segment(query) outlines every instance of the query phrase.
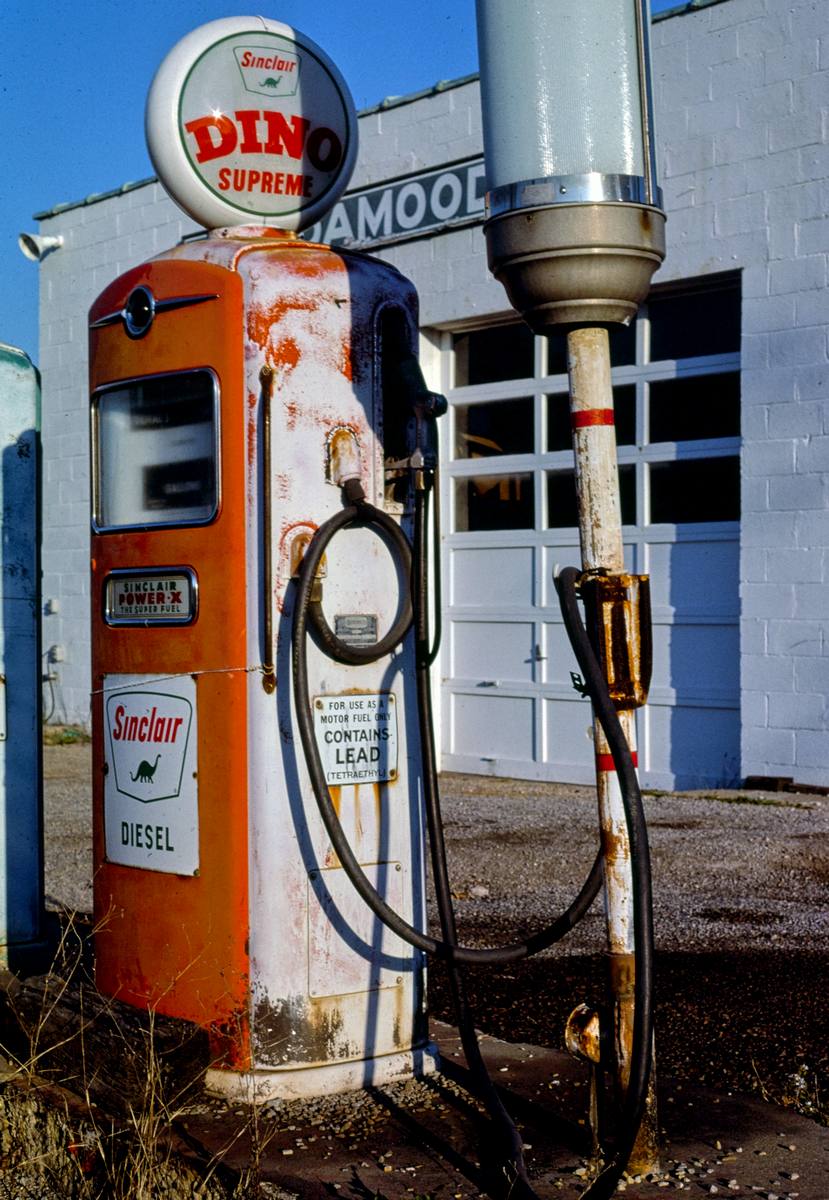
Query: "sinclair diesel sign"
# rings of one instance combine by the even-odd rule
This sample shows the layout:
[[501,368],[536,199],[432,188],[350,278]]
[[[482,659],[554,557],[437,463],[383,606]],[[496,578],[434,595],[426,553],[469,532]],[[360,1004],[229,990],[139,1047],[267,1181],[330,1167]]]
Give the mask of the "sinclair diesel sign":
[[206,228],[253,223],[299,231],[319,220],[338,199],[352,173],[357,147],[357,121],[353,101],[336,66],[315,43],[287,25],[258,17],[234,17],[211,22],[193,31],[173,48],[159,69],[147,96],[146,133],[150,156],[165,188],[181,207]]
[[109,862],[161,872],[192,875],[199,869],[197,770],[196,687],[193,677],[107,675],[105,679],[104,815],[106,855]]

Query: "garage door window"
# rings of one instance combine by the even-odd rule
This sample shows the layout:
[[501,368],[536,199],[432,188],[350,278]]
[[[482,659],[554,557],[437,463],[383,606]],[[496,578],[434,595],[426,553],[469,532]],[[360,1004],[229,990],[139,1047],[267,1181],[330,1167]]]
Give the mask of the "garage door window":
[[[636,526],[702,524],[739,520],[740,379],[739,374],[740,291],[738,279],[720,277],[653,294],[630,327],[610,330],[623,522]],[[573,471],[564,334],[534,337],[525,325],[511,324],[450,335],[450,397],[453,413],[452,457],[454,532],[575,528],[575,501],[567,495]]]

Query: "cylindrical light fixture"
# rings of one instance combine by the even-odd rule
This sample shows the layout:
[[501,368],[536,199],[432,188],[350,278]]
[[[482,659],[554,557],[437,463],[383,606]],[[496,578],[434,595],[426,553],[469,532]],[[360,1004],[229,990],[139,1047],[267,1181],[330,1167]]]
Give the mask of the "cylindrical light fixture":
[[656,177],[648,48],[649,0],[477,0],[478,30],[487,184],[487,220],[485,224],[490,270],[504,284],[512,304],[534,328],[631,320],[665,254],[664,219]]

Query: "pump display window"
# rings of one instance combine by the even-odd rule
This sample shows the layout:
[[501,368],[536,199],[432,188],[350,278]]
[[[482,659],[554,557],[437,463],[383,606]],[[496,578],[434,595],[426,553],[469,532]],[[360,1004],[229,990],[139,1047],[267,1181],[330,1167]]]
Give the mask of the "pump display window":
[[100,389],[93,396],[94,485],[93,492],[95,526],[100,530],[148,526],[204,524],[214,519],[218,505],[218,383],[212,371],[203,369],[130,380]]

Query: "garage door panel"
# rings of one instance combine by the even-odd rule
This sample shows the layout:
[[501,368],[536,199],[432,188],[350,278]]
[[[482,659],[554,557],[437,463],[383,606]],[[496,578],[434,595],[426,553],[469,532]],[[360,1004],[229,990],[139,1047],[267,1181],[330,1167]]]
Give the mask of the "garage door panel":
[[521,604],[532,603],[534,552],[532,547],[499,547],[454,548],[450,555],[451,604],[461,607],[509,608]]
[[534,702],[532,698],[497,695],[474,695],[456,692],[452,698],[450,754],[485,760],[503,758],[531,762],[535,754],[534,719]]
[[541,586],[542,604],[546,607],[558,612],[559,608],[559,602],[554,580],[555,573],[569,566],[581,569],[581,555],[577,540],[570,544],[556,544],[543,547],[542,555],[542,575]]
[[579,672],[579,667],[563,624],[559,622],[549,622],[544,625],[544,653],[547,657],[543,663],[543,683],[569,690],[573,688],[570,672]]
[[647,548],[647,570],[651,578],[651,596],[654,609],[663,608],[681,613],[709,614],[737,619],[736,581],[739,577],[739,546],[736,538],[732,540],[702,541],[680,541],[673,543],[650,543]]
[[534,664],[534,625],[530,622],[456,621],[451,623],[452,672],[454,679],[489,680],[500,682],[532,683]]
[[588,701],[575,698],[571,700],[551,699],[544,700],[544,732],[546,757],[563,768],[578,768],[580,776],[592,782],[595,773],[594,760],[594,743],[592,735],[592,709]]

